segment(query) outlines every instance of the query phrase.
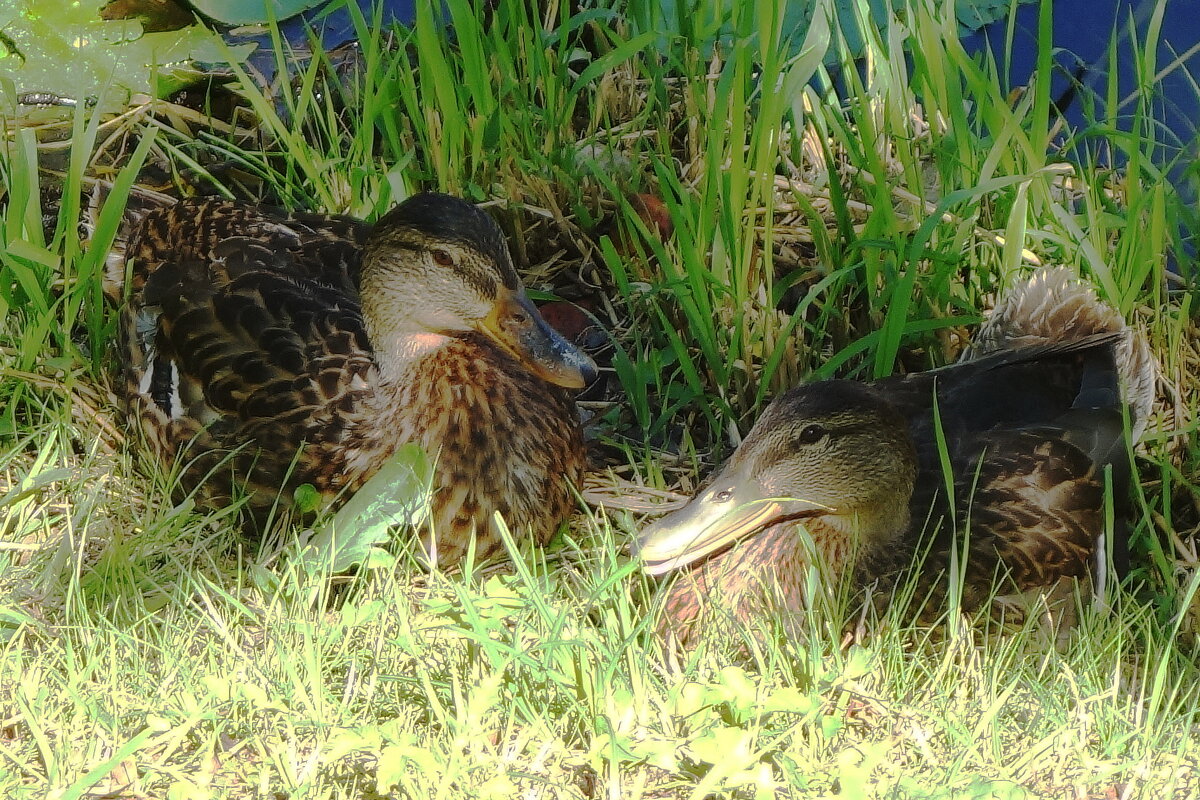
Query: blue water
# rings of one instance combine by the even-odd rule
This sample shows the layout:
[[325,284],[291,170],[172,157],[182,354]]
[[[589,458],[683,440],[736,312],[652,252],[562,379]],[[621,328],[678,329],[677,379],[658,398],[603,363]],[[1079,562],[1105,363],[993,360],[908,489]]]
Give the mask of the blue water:
[[[1059,97],[1072,83],[1068,76],[1082,68],[1084,91],[1095,105],[1094,118],[1103,120],[1110,65],[1108,55],[1110,36],[1115,29],[1121,33],[1117,43],[1116,72],[1119,98],[1127,98],[1137,87],[1134,41],[1145,44],[1155,0],[1055,0],[1053,11],[1053,43],[1057,51],[1054,96]],[[1154,89],[1154,116],[1166,124],[1158,138],[1167,146],[1162,158],[1164,164],[1182,154],[1181,164],[1170,171],[1172,180],[1184,195],[1194,200],[1196,175],[1187,173],[1187,166],[1196,160],[1200,113],[1200,89],[1192,85],[1190,75],[1200,82],[1200,52],[1195,52],[1161,78]],[[1200,42],[1200,3],[1196,0],[1167,0],[1158,43],[1156,73]],[[1038,5],[1023,5],[1018,9],[1015,37],[1007,72],[1011,86],[1025,85],[1034,69],[1037,49],[1037,27]],[[976,52],[990,46],[999,64],[1004,65],[1005,21],[993,24],[964,39],[964,46]],[[1078,95],[1066,109],[1066,120],[1076,129],[1086,128],[1084,97]],[[1117,128],[1128,131],[1135,104],[1131,102],[1118,109]]]
[[[1055,49],[1054,97],[1059,97],[1072,83],[1070,76],[1082,71],[1082,89],[1065,110],[1066,121],[1083,135],[1085,145],[1090,131],[1085,113],[1088,102],[1094,104],[1091,119],[1104,120],[1107,112],[1105,100],[1112,62],[1108,55],[1112,31],[1117,31],[1115,67],[1119,101],[1114,123],[1118,131],[1130,131],[1135,102],[1122,103],[1138,88],[1135,41],[1144,51],[1156,0],[1055,0],[1053,11],[1053,42]],[[1195,209],[1200,181],[1200,86],[1193,85],[1192,80],[1200,81],[1200,0],[1167,0],[1158,39],[1154,73],[1166,72],[1154,87],[1151,116],[1163,125],[1154,137],[1164,145],[1155,160],[1188,208]],[[1010,87],[1026,84],[1036,65],[1038,8],[1036,4],[1019,7],[1011,56],[1004,57],[1005,21],[993,24],[962,40],[969,50],[977,52],[990,47],[999,65],[1006,65]],[[1197,245],[1186,228],[1179,231],[1184,252],[1175,254],[1167,268],[1192,276]],[[1114,155],[1115,167],[1125,162],[1119,149]],[[1098,129],[1097,134],[1108,137],[1113,131]],[[1171,63],[1184,55],[1178,66]]]

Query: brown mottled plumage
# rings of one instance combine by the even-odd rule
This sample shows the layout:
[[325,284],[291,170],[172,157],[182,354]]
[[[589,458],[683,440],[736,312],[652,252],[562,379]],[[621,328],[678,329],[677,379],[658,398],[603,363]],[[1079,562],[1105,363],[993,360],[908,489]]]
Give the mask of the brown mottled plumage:
[[581,479],[585,465],[579,419],[567,387],[579,388],[595,374],[591,361],[549,328],[526,297],[496,222],[471,204],[446,195],[424,194],[408,199],[371,226],[351,218],[285,212],[217,200],[185,201],[147,213],[122,254],[133,260],[120,342],[126,396],[132,417],[163,462],[180,465],[183,487],[202,486],[202,496],[216,505],[245,490],[252,519],[261,523],[277,499],[286,506],[297,486],[310,483],[329,502],[358,489],[403,443],[418,442],[436,462],[432,534],[425,547],[444,566],[458,561],[476,536],[476,553],[487,558],[503,547],[491,524],[498,510],[515,532],[545,542],[572,507],[571,486]]
[[[1132,429],[1141,431],[1153,384],[1153,361],[1121,319],[1081,285],[1042,272],[1000,305],[1002,310],[1042,308],[1032,319],[992,317],[974,360],[933,371],[862,383],[829,380],[798,387],[775,399],[731,458],[688,504],[643,531],[638,546],[648,574],[680,573],[668,591],[661,628],[688,644],[708,621],[724,617],[745,620],[775,609],[800,610],[810,568],[817,567],[827,590],[845,578],[854,593],[875,585],[883,595],[908,568],[920,563],[919,593],[941,595],[945,581],[939,579],[966,541],[962,604],[977,609],[996,591],[1000,599],[1027,595],[1087,576],[1104,526],[1104,469],[1109,466],[1117,499],[1129,490],[1122,412],[1129,412]],[[937,442],[940,426],[954,489],[952,504]],[[1055,303],[1037,303],[1032,296],[1054,291]],[[1046,317],[1073,320],[1070,324],[1047,324]]]

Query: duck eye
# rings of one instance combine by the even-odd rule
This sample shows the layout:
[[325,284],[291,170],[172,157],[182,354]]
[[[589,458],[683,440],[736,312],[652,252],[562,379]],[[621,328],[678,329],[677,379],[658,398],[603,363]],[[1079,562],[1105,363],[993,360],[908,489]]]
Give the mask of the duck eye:
[[450,253],[442,249],[435,249],[431,251],[432,259],[439,265],[449,267],[455,264],[454,260]]
[[815,443],[826,436],[826,431],[824,427],[816,424],[811,424],[804,427],[798,435],[797,440],[800,444],[811,444]]
[[525,312],[517,311],[511,315],[511,322],[517,325],[523,325],[528,322],[529,318]]
[[722,503],[729,501],[732,497],[733,493],[729,490],[721,490],[713,495],[713,501]]

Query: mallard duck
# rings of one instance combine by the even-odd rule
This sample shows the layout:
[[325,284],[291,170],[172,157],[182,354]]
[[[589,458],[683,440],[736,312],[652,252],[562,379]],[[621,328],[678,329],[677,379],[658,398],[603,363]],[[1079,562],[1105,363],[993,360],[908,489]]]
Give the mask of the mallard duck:
[[492,525],[493,512],[500,512],[514,532],[545,542],[573,506],[572,489],[586,468],[580,422],[569,389],[581,388],[595,376],[594,362],[547,325],[524,291],[500,229],[492,218],[463,199],[426,192],[403,201],[372,225],[348,217],[300,214],[212,199],[184,201],[146,213],[116,261],[132,260],[127,288],[116,275],[109,291],[127,290],[119,344],[125,398],[134,422],[163,462],[179,467],[184,488],[198,487],[209,504],[223,503],[245,491],[250,518],[260,526],[278,501],[287,506],[296,487],[309,483],[329,503],[357,490],[403,443],[416,442],[436,461],[432,521],[424,546],[443,566],[457,563],[474,538],[477,556],[487,558],[503,546]]
[[[1129,477],[1124,434],[1125,415],[1140,433],[1152,398],[1154,368],[1147,346],[1088,288],[1054,270],[1037,276],[1000,305],[968,361],[935,370],[862,383],[834,379],[802,385],[773,400],[730,459],[686,506],[644,529],[636,546],[648,575],[680,573],[666,594],[662,630],[691,642],[705,619],[747,619],[774,609],[802,609],[810,568],[860,594],[872,586],[884,596],[906,570],[920,563],[919,590],[935,593],[953,552],[964,553],[962,535],[969,531],[962,585],[962,607],[977,608],[997,592],[1002,599],[1026,596],[1087,575],[1104,526],[1104,472],[1109,469],[1115,498],[1127,494]],[[948,479],[938,444],[944,438]]]

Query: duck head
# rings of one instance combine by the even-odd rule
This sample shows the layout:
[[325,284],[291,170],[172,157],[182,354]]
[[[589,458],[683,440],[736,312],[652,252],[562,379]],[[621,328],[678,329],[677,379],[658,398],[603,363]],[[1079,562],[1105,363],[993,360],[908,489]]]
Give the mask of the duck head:
[[646,574],[658,575],[690,565],[734,543],[790,520],[817,521],[836,535],[859,538],[853,546],[882,546],[909,527],[909,503],[916,475],[916,456],[905,420],[879,393],[867,385],[846,381],[826,381],[798,387],[773,400],[731,458],[688,504],[643,530],[636,545]]
[[446,338],[473,331],[483,335],[537,376],[555,385],[580,389],[597,376],[594,361],[551,328],[531,302],[513,266],[507,244],[495,220],[469,202],[444,194],[424,193],[408,198],[378,220],[364,248],[361,283],[361,299],[364,320],[385,377],[398,377],[405,362],[437,348]]

